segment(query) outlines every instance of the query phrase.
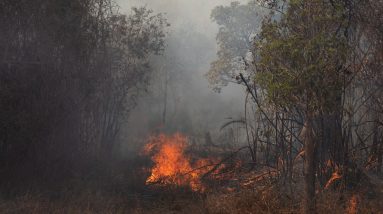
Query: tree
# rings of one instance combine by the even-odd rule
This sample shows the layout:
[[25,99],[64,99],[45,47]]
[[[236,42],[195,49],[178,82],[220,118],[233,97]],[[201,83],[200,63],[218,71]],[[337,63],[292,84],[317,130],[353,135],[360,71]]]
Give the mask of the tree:
[[108,19],[108,30],[107,38],[104,45],[105,51],[99,56],[101,65],[104,67],[102,84],[99,87],[98,91],[102,96],[96,98],[96,102],[102,106],[96,111],[101,111],[103,115],[101,124],[101,143],[104,151],[110,154],[115,148],[117,134],[118,134],[122,123],[126,121],[130,111],[135,107],[138,95],[142,91],[148,86],[152,71],[149,64],[150,57],[154,54],[160,54],[164,49],[165,27],[169,26],[162,14],[153,14],[152,10],[142,7],[140,8],[132,8],[133,13],[129,16],[117,14],[112,16]]
[[289,2],[289,6],[286,12],[279,21],[269,19],[263,23],[260,38],[254,45],[256,75],[255,80],[266,92],[270,102],[279,108],[296,109],[303,113],[304,125],[300,135],[304,143],[305,159],[304,173],[305,181],[305,194],[303,206],[304,213],[313,213],[315,208],[315,145],[314,120],[324,113],[330,113],[336,111],[340,98],[343,86],[344,74],[348,51],[347,40],[344,35],[345,23],[343,16],[345,12],[344,5],[337,2],[334,8],[331,1],[313,0],[295,0]]
[[0,149],[1,167],[12,170],[20,165],[29,170],[64,169],[88,158],[94,158],[104,153],[111,157],[110,151],[116,148],[120,126],[125,122],[129,112],[135,105],[138,94],[146,88],[152,73],[149,64],[150,56],[163,52],[164,46],[165,29],[168,25],[163,16],[145,8],[133,8],[131,15],[127,16],[118,13],[110,0],[96,0],[84,1],[40,0],[36,2],[6,0],[0,2],[0,73]]
[[232,2],[230,6],[225,7],[223,6],[219,6],[214,9],[211,14],[211,18],[219,25],[219,31],[216,38],[219,48],[217,53],[218,59],[212,63],[209,71],[206,75],[210,83],[216,91],[219,91],[222,87],[227,85],[229,82],[233,82],[233,78],[241,71],[243,71],[243,58],[251,48],[252,41],[256,34],[260,30],[262,16],[266,14],[264,10],[254,1],[252,1],[245,5],[242,5],[238,2]]

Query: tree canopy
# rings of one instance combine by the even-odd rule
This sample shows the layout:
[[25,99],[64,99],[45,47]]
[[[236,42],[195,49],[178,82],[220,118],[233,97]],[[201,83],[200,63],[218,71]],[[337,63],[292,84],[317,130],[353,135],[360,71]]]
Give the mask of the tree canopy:
[[251,48],[251,43],[257,32],[260,30],[262,17],[267,13],[254,1],[252,1],[244,5],[237,2],[233,2],[228,6],[219,6],[214,9],[211,14],[211,18],[219,25],[219,31],[216,38],[217,39],[218,49],[217,55],[218,59],[212,62],[210,69],[207,75],[208,80],[215,90],[219,91],[222,87],[233,81],[233,77],[237,75],[239,70],[240,71],[244,69],[243,62],[243,58]]

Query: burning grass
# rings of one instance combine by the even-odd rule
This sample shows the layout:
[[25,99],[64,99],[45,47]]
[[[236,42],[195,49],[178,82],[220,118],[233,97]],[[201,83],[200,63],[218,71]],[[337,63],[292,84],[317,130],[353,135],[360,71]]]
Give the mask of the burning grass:
[[[295,182],[280,182],[271,169],[249,171],[237,173],[236,177],[237,187],[228,189],[229,183],[222,184],[220,179],[211,181],[218,183],[220,188],[203,192],[178,191],[179,187],[175,183],[165,184],[178,187],[164,191],[154,188],[146,188],[145,183],[146,177],[143,177],[139,169],[146,161],[135,161],[108,164],[98,171],[105,171],[105,175],[110,175],[103,179],[99,177],[79,178],[70,183],[64,183],[58,188],[48,193],[40,190],[30,192],[11,198],[0,197],[0,213],[7,213],[135,213],[139,214],[156,213],[185,213],[189,214],[200,213],[218,214],[267,213],[300,213],[300,203],[303,184],[301,177],[295,177]],[[377,194],[373,195],[374,188],[365,189],[367,184],[362,183],[360,189],[337,191],[333,188],[327,188],[317,194],[317,213],[382,213],[383,208],[381,204],[383,197]],[[189,163],[190,167],[195,167],[193,157],[187,155],[187,147],[184,147],[183,156]],[[127,166],[125,175],[113,174],[112,171],[120,172]],[[161,147],[158,147],[152,154],[157,154]],[[155,162],[149,174],[149,180],[152,170],[156,167]],[[164,140],[175,136],[165,137]],[[202,186],[204,184],[199,176]],[[190,187],[188,183],[182,184]],[[184,180],[189,182],[192,180]]]
[[[300,213],[300,204],[303,191],[303,178],[297,165],[292,181],[281,181],[278,169],[267,167],[261,167],[256,168],[246,167],[234,158],[235,151],[219,155],[215,154],[211,158],[201,157],[198,152],[190,147],[187,137],[179,133],[169,136],[162,134],[150,137],[144,149],[144,155],[111,163],[104,161],[96,164],[91,168],[94,175],[90,175],[89,170],[72,181],[66,180],[56,188],[48,188],[49,192],[38,189],[12,197],[6,197],[0,194],[0,213],[154,213],[207,213],[211,214],[240,213]],[[359,182],[358,188],[352,189],[336,190],[334,183],[340,173],[335,173],[329,180],[327,187],[317,193],[317,213],[383,213],[381,202],[383,198],[375,188],[366,182]],[[149,158],[153,164],[145,172],[138,170],[148,165]],[[157,186],[162,188],[147,188]],[[104,165],[100,163],[109,163]]]
[[219,159],[213,158],[194,158],[190,155],[186,154],[186,150],[188,147],[188,142],[187,137],[177,132],[176,134],[169,136],[162,134],[150,137],[144,149],[144,154],[150,155],[154,165],[150,170],[150,176],[146,179],[146,184],[154,184],[162,186],[167,186],[190,187],[192,191],[200,192],[204,192],[206,188],[202,181],[203,176],[207,173],[212,171],[216,171],[219,169],[215,165],[219,163]]

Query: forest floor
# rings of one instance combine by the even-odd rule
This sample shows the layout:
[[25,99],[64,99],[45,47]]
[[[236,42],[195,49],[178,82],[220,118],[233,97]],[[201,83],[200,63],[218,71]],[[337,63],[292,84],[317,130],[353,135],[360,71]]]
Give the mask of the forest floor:
[[[234,188],[218,184],[203,193],[197,193],[184,188],[158,187],[145,185],[146,176],[139,170],[139,163],[121,162],[113,165],[116,167],[105,166],[95,170],[94,174],[82,175],[60,182],[47,183],[43,185],[31,186],[12,192],[12,188],[2,188],[0,200],[0,213],[83,213],[135,213],[139,214],[152,213],[186,213],[190,214],[197,213],[224,214],[261,213],[300,213],[300,203],[303,191],[302,179],[297,179],[293,182],[282,182],[267,176],[254,182],[245,182],[240,186]],[[350,190],[339,191],[331,188],[317,192],[317,213],[383,213],[383,194],[366,182]],[[253,172],[243,173],[238,177],[252,178],[257,177]]]

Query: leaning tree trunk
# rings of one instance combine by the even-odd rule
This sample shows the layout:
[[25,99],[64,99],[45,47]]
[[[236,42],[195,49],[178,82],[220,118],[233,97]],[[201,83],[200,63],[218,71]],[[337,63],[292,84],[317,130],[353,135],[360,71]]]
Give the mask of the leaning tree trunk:
[[305,158],[304,165],[304,196],[302,206],[303,204],[303,213],[308,214],[315,213],[315,146],[313,129],[312,124],[312,113],[307,113],[305,121],[301,134],[302,139],[304,143]]

